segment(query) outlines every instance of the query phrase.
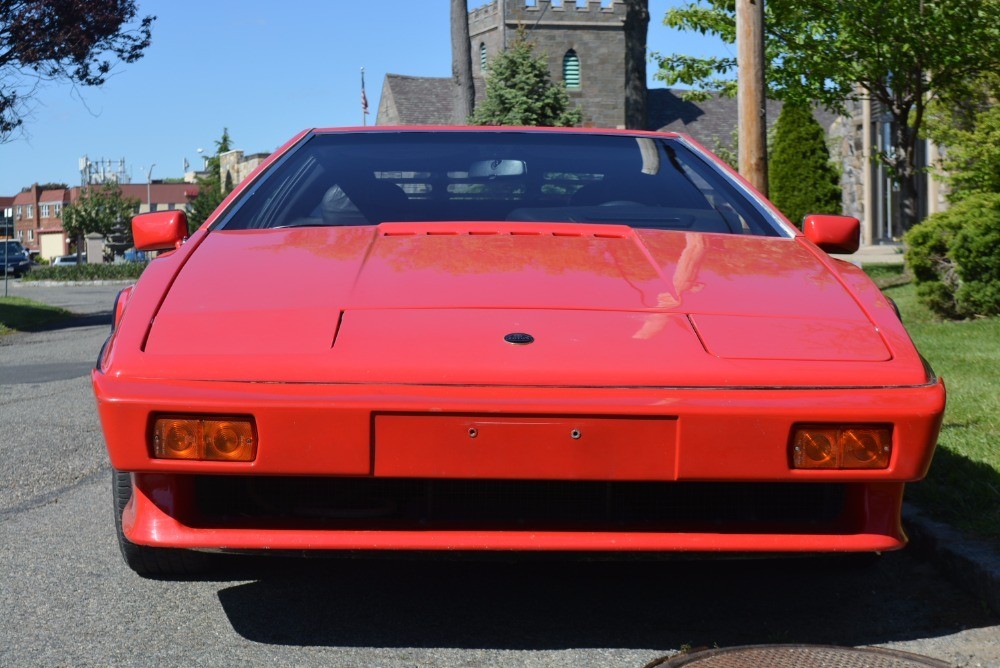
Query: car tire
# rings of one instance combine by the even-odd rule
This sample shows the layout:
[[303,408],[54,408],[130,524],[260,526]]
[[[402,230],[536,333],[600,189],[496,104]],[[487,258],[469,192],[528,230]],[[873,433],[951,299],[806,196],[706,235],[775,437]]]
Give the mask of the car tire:
[[131,542],[125,537],[122,526],[122,515],[132,495],[131,473],[112,470],[112,487],[116,533],[121,553],[126,564],[138,574],[144,577],[172,577],[197,575],[208,570],[211,564],[210,555],[190,550],[142,546]]

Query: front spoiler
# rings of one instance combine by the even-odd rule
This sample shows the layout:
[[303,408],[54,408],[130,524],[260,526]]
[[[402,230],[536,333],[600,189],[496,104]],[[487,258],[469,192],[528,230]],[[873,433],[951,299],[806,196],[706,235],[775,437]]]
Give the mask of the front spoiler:
[[133,496],[123,514],[122,525],[127,540],[142,545],[218,551],[353,550],[459,551],[654,552],[800,553],[889,551],[903,547],[907,541],[899,522],[903,488],[901,483],[859,485],[843,519],[834,526],[814,526],[800,532],[727,532],[717,529],[703,532],[609,531],[527,531],[441,530],[360,530],[285,528],[258,526],[212,527],[189,526],[180,519],[190,512],[191,493],[185,476],[136,473],[133,477]]

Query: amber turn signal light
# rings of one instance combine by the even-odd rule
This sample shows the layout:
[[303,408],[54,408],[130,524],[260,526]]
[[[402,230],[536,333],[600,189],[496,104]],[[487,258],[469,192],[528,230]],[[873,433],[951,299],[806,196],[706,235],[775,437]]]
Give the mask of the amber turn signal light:
[[153,432],[153,457],[168,459],[247,462],[254,460],[256,455],[256,440],[254,423],[252,419],[208,416],[164,416],[155,420]]
[[803,425],[794,427],[791,450],[792,468],[803,469],[883,469],[888,467],[892,446],[892,427],[880,425]]

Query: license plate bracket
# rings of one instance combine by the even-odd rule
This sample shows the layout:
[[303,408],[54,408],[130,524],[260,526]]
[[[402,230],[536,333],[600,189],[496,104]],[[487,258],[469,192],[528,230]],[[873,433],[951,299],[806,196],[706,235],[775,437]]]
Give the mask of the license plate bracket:
[[374,418],[374,472],[376,476],[391,477],[598,480],[675,480],[676,417],[626,416],[500,416],[428,414],[376,414]]

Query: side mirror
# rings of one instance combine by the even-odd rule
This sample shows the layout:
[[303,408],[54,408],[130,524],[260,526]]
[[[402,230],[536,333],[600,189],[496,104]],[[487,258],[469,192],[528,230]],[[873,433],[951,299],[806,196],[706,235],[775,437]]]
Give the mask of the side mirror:
[[188,230],[186,214],[181,210],[146,213],[136,216],[132,220],[132,229],[135,248],[140,251],[170,250],[178,247],[187,236]]
[[835,215],[810,214],[804,217],[803,226],[803,231],[806,237],[817,246],[828,253],[835,253],[848,254],[856,252],[860,245],[860,222],[857,218]]

